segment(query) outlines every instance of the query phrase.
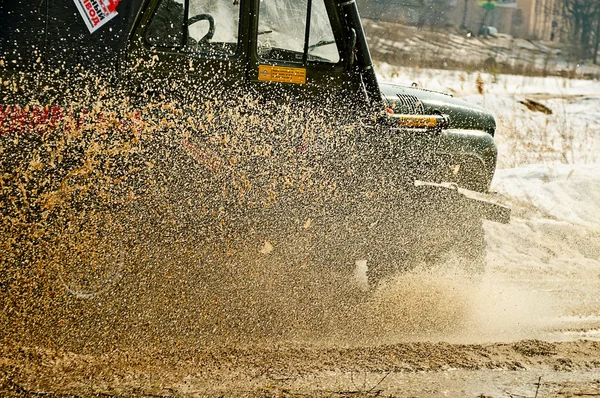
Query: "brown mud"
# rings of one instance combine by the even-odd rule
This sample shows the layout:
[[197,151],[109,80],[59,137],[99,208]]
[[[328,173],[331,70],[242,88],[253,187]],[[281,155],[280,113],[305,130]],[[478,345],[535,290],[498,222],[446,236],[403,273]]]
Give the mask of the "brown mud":
[[495,397],[502,387],[506,389],[502,396],[510,396],[509,389],[516,395],[525,389],[535,390],[535,384],[541,375],[541,396],[597,396],[600,392],[598,369],[600,365],[600,343],[588,341],[551,343],[538,340],[524,340],[516,343],[468,345],[425,342],[351,348],[321,347],[303,344],[267,345],[210,349],[191,346],[179,353],[150,350],[136,353],[117,351],[99,356],[83,355],[40,348],[3,346],[0,370],[0,386],[5,396],[168,396],[371,396],[381,394],[385,396],[472,396],[476,393]]
[[[32,396],[125,397],[272,396],[516,396],[540,397],[593,396],[600,394],[600,341],[582,340],[577,336],[556,337],[576,325],[555,322],[565,309],[548,300],[548,296],[511,285],[493,273],[476,282],[446,270],[414,272],[400,276],[373,292],[363,291],[359,279],[345,286],[322,274],[290,274],[288,268],[274,272],[238,285],[219,277],[218,287],[191,281],[190,274],[161,275],[163,286],[150,282],[151,290],[133,296],[143,304],[128,300],[123,306],[113,303],[125,298],[108,294],[87,301],[65,295],[53,303],[61,306],[32,324],[32,318],[10,325],[16,329],[4,335],[0,353],[0,391],[7,397]],[[599,323],[591,318],[587,324],[579,323],[580,330],[593,330]],[[146,293],[154,298],[142,299]],[[14,336],[19,329],[24,335]]]
[[[310,207],[288,218],[290,236],[271,236],[269,225],[260,234],[245,226],[243,240],[225,227],[230,223],[249,221],[242,216],[227,214],[230,208],[261,207],[259,217],[266,225],[276,218],[277,191],[287,190],[334,204],[340,203],[338,180],[323,177],[336,162],[326,163],[328,150],[346,144],[345,137],[332,135],[312,113],[278,110],[265,122],[250,106],[243,112],[227,104],[223,121],[208,111],[208,118],[187,117],[174,105],[136,109],[124,104],[123,117],[137,127],[119,131],[120,117],[100,113],[66,117],[59,125],[65,134],[15,135],[2,142],[2,175],[0,283],[0,395],[9,397],[268,396],[592,396],[600,394],[600,343],[586,339],[599,329],[598,268],[590,262],[598,250],[593,231],[544,229],[530,223],[532,216],[523,210],[510,226],[485,225],[489,237],[488,272],[477,279],[465,274],[451,259],[439,269],[416,269],[393,278],[369,292],[364,283],[364,269],[357,268],[356,275],[313,264],[308,248],[332,249],[326,238],[345,236]],[[570,257],[555,247],[577,233],[587,248],[586,262],[553,264]],[[95,269],[108,286],[94,287],[94,279],[73,285],[68,279]],[[285,129],[288,135],[260,141],[261,134]],[[355,196],[372,198],[371,187],[356,187]],[[303,158],[305,145],[314,144],[316,160]],[[105,269],[97,258],[111,258],[115,268]],[[201,147],[189,131],[203,131]],[[162,145],[158,154],[145,158],[155,145]],[[190,105],[185,114],[196,115],[197,109]],[[144,187],[137,183],[144,177],[152,182]]]

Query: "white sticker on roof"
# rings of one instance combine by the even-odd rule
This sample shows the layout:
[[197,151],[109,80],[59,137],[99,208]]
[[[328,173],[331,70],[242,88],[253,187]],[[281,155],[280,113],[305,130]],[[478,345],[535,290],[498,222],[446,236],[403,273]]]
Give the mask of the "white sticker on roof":
[[101,28],[105,24],[118,15],[116,9],[117,6],[120,0],[74,0],[75,5],[76,5],[90,32],[92,33]]

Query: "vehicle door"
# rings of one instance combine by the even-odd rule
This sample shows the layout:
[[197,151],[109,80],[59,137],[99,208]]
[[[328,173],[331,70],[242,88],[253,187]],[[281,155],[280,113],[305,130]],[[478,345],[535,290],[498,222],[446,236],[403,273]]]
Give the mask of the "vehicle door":
[[318,103],[327,98],[332,98],[343,91],[344,73],[345,69],[343,51],[345,33],[340,23],[335,3],[331,1],[317,0],[263,0],[255,2],[251,45],[247,76],[250,86],[266,97],[282,100],[286,98],[297,98],[303,102],[314,101]]
[[187,89],[197,87],[199,95],[206,98],[214,98],[224,93],[226,89],[244,84],[247,59],[247,36],[245,27],[249,22],[245,16],[251,0],[150,0],[132,36],[130,54],[128,63],[136,73],[146,78],[146,82],[156,79],[161,81],[162,87],[167,90],[171,85],[175,92],[181,89],[181,83]]

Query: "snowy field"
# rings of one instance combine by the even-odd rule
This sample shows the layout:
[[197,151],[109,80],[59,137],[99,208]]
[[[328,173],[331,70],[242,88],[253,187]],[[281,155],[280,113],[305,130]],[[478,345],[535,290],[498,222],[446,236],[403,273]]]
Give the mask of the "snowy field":
[[[506,323],[521,327],[525,324],[547,325],[557,339],[580,338],[600,338],[600,214],[600,82],[552,77],[532,77],[480,74],[484,92],[479,92],[476,82],[478,75],[455,71],[427,70],[394,67],[384,64],[378,66],[378,72],[383,79],[406,85],[416,82],[420,87],[446,92],[480,105],[494,113],[498,122],[499,168],[492,187],[501,201],[513,207],[513,218],[510,225],[486,224],[488,247],[488,262],[487,289],[497,300],[495,311],[490,312],[490,322],[510,313]],[[530,109],[519,101],[533,100],[551,110],[552,114]]]

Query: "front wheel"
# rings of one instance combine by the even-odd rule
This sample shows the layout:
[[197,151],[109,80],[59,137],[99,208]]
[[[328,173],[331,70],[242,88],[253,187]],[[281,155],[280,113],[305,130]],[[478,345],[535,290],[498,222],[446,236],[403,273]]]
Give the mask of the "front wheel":
[[414,210],[410,217],[404,217],[402,225],[391,228],[373,238],[372,241],[380,243],[373,246],[367,257],[367,274],[370,286],[374,287],[383,281],[392,277],[401,272],[407,272],[418,267],[432,268],[447,265],[470,277],[479,277],[485,272],[486,256],[486,243],[482,220],[478,215],[470,214],[464,209],[453,209],[436,204],[432,206],[424,206]]

